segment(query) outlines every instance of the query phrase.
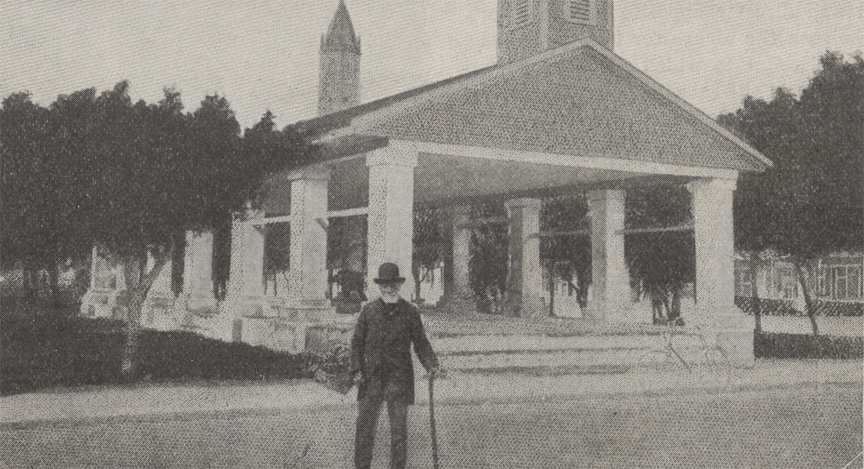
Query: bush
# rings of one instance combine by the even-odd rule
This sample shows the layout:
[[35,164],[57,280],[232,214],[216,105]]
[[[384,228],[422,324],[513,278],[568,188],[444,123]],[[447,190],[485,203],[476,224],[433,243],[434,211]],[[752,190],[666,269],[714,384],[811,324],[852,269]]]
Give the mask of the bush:
[[[818,316],[852,316],[859,317],[864,316],[864,302],[845,302],[814,299],[815,313]],[[807,312],[796,309],[794,300],[768,299],[759,299],[760,310],[762,315],[775,316],[806,316]],[[750,297],[735,296],[735,304],[743,311],[748,314],[754,314],[756,304],[754,299]]]
[[757,332],[754,338],[754,354],[756,358],[805,359],[859,359],[864,358],[864,337],[850,337],[777,333]]
[[[105,319],[32,317],[28,318],[4,318],[0,324],[0,396],[61,386],[100,385],[123,383],[124,379],[121,373],[121,360],[124,344],[124,323]],[[190,332],[167,332],[142,330],[135,362],[135,370],[130,382],[155,381],[239,379],[244,380],[259,380],[293,378],[312,378],[314,359],[306,354],[295,355],[240,343],[229,343],[205,338]]]

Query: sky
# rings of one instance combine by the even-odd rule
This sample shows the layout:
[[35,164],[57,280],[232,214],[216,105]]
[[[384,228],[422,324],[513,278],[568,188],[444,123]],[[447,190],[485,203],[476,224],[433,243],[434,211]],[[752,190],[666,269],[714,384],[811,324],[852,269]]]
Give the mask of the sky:
[[[339,0],[0,0],[0,99],[24,90],[31,92],[34,101],[46,107],[60,95],[91,87],[103,92],[122,80],[130,81],[132,100],[159,101],[166,86],[179,90],[187,111],[194,111],[205,96],[217,93],[227,98],[242,127],[252,127],[269,108],[280,126],[317,115],[318,54],[320,42]],[[819,67],[818,57],[828,49],[849,55],[864,51],[864,0],[618,0],[615,4],[615,52],[666,87],[712,117],[736,110],[746,94],[767,99],[778,85],[799,93]],[[356,31],[362,40],[361,103],[496,63],[496,0],[345,0]]]

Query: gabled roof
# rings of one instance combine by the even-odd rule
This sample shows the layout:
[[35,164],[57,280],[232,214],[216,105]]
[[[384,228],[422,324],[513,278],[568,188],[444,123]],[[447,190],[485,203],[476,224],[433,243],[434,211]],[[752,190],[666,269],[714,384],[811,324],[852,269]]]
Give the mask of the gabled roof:
[[404,140],[592,157],[599,157],[746,171],[760,171],[772,164],[769,160],[698,110],[601,45],[590,39],[569,44],[516,62],[493,66],[297,124],[299,132],[314,138],[327,133],[375,135]]

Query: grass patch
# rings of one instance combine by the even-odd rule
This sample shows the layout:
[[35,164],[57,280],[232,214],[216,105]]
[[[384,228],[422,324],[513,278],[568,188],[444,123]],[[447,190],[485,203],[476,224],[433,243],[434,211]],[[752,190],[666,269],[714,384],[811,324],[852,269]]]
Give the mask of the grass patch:
[[756,358],[803,359],[859,359],[864,358],[864,337],[851,337],[778,333],[763,332],[754,334],[754,354]]
[[123,323],[118,321],[78,318],[17,317],[0,319],[0,396],[58,387],[131,383],[153,381],[219,380],[260,380],[302,378],[311,378],[321,359],[304,354],[295,355],[240,343],[231,343],[205,338],[194,333],[177,331],[168,332],[141,330],[133,377],[126,381],[121,374],[121,360],[124,343]]

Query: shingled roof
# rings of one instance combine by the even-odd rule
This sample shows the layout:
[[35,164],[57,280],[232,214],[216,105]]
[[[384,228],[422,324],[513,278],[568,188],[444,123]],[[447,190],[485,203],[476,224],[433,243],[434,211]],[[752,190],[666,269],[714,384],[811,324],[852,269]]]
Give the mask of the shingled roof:
[[611,158],[680,165],[762,172],[771,161],[721,127],[710,118],[663,87],[609,50],[590,39],[569,44],[520,61],[483,69],[297,124],[298,131],[314,138],[328,133],[374,135],[394,139],[580,156]]

